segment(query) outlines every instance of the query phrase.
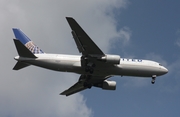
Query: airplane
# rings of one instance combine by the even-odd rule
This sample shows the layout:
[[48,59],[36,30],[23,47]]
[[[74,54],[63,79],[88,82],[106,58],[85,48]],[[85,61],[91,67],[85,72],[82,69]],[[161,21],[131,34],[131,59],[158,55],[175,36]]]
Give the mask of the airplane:
[[28,66],[32,65],[44,68],[51,70],[63,72],[71,72],[75,73],[80,74],[79,80],[72,86],[66,90],[59,94],[68,96],[86,89],[89,89],[94,86],[95,87],[101,88],[105,90],[116,90],[116,82],[107,79],[113,76],[130,76],[148,78],[152,78],[151,83],[154,84],[156,77],[166,74],[169,70],[163,66],[159,63],[154,61],[149,60],[137,59],[122,58],[118,55],[105,54],[93,41],[80,26],[72,17],[66,17],[67,21],[69,24],[72,31],[72,35],[79,51],[83,55],[75,55],[53,54],[48,54],[43,51],[36,45],[19,29],[13,27],[13,30],[15,37],[14,41],[18,54],[14,59],[18,61],[12,70],[19,70]]

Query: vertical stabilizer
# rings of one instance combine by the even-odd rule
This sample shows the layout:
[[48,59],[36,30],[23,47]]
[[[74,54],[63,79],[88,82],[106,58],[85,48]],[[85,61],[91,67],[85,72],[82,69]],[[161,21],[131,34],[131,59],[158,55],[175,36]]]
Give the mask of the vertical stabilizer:
[[27,48],[34,54],[43,54],[44,52],[30,40],[20,29],[13,28],[13,31],[16,38],[18,40]]
[[[14,39],[14,42],[18,53],[20,57],[31,58],[38,58],[33,54],[44,54],[44,52],[31,41],[20,29],[13,28],[14,36],[15,34],[16,39]],[[13,69],[14,70],[18,70],[28,66],[30,65],[22,61],[20,61],[17,59],[18,62],[16,64]]]
[[19,40],[15,39],[14,38],[14,42],[18,53],[20,57],[34,58],[37,58],[31,51],[22,44]]

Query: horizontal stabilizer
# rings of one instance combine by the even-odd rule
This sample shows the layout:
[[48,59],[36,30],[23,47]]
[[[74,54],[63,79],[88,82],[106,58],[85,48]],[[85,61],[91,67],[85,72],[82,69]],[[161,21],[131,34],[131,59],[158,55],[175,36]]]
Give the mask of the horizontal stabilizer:
[[22,44],[19,40],[15,39],[14,38],[14,42],[18,53],[20,55],[18,56],[24,57],[33,58],[37,58],[33,53]]
[[23,63],[21,62],[17,62],[13,69],[14,70],[18,70],[23,68],[29,66],[29,64]]

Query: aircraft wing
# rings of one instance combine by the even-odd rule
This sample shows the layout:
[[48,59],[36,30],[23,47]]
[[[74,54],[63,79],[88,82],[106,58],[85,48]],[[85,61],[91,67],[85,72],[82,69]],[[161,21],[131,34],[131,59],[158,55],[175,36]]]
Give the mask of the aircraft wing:
[[104,55],[104,54],[101,50],[92,40],[80,26],[74,19],[70,17],[66,17],[67,20],[72,30],[72,34],[78,49],[81,54],[82,52],[82,55]]
[[[108,77],[103,76],[99,76],[85,75],[81,75],[78,82],[76,83],[68,89],[64,91],[61,93],[60,94],[60,95],[64,95],[68,96],[73,94],[79,92],[88,88],[92,88],[84,85],[86,84],[84,83],[89,84],[92,86],[95,86],[100,83],[104,81],[104,80],[108,78]],[[90,78],[90,80],[86,80],[89,79]]]
[[88,88],[84,87],[83,83],[79,82],[78,82],[73,85],[73,86],[66,90],[61,93],[60,94],[60,95],[64,95],[68,96],[81,91],[86,89]]

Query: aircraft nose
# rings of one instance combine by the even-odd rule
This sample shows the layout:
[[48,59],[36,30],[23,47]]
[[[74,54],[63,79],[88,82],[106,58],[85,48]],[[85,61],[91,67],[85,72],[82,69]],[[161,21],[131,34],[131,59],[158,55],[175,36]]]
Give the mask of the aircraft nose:
[[161,70],[163,74],[164,74],[168,73],[168,69],[164,67],[161,67]]

